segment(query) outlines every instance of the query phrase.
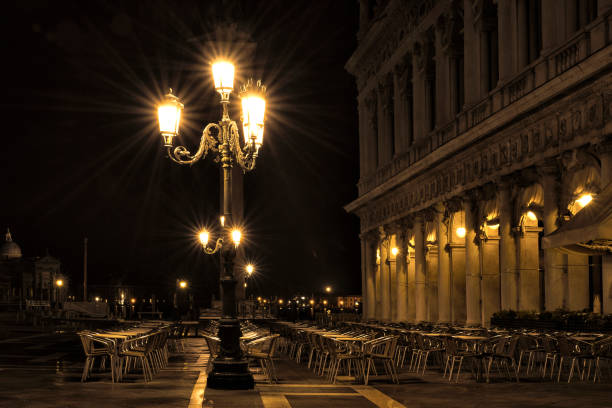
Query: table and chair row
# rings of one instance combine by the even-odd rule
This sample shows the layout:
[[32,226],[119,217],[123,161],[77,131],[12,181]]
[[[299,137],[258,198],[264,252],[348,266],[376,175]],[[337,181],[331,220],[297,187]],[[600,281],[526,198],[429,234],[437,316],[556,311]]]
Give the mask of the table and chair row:
[[428,367],[436,368],[446,379],[458,381],[463,367],[470,368],[472,376],[478,381],[490,382],[492,374],[499,374],[508,379],[519,381],[521,377],[538,377],[560,381],[565,375],[569,384],[573,378],[596,382],[610,379],[610,369],[612,365],[612,336],[598,333],[537,332],[530,330],[514,330],[443,326],[412,326],[374,322],[345,322],[340,327],[330,328],[317,327],[308,322],[297,323],[277,322],[272,329],[281,335],[280,349],[297,362],[303,362],[318,375],[325,376],[331,382],[335,382],[340,371],[354,377],[356,381],[367,384],[371,373],[376,374],[380,367],[394,384],[399,382],[398,372],[406,366],[408,372],[423,376]]
[[136,323],[129,326],[108,330],[85,330],[78,332],[86,358],[82,374],[81,381],[85,381],[90,377],[97,361],[100,371],[106,371],[107,365],[113,382],[121,382],[129,372],[140,369],[145,382],[151,381],[154,375],[168,364],[169,352],[174,351],[180,352],[184,350],[184,338],[187,333],[188,327],[178,323],[170,323],[158,321]]

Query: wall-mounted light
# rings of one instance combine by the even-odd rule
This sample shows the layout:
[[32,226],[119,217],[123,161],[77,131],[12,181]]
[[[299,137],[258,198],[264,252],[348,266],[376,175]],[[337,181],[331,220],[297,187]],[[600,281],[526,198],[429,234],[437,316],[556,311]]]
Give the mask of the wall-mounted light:
[[458,227],[456,230],[456,235],[460,238],[464,238],[466,235],[466,229],[463,227]]

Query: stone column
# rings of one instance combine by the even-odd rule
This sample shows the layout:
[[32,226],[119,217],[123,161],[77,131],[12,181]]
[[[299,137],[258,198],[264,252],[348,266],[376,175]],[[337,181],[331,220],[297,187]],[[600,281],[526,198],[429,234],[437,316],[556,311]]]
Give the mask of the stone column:
[[381,282],[381,318],[386,321],[391,320],[391,312],[390,305],[391,307],[390,290],[390,270],[389,263],[387,262],[389,255],[389,245],[388,243],[389,237],[384,237],[380,246],[380,260]]
[[565,7],[559,7],[559,0],[542,0],[542,53],[544,54],[556,47],[559,43],[565,39],[565,34],[560,32],[560,25],[564,32],[565,18]]
[[502,45],[499,49],[499,82],[503,83],[515,74],[515,59],[516,55],[514,37],[514,31],[516,28],[516,7],[515,9],[516,2],[512,0],[498,0],[498,33],[499,43]]
[[394,134],[393,121],[393,80],[392,75],[386,75],[379,84],[378,91],[378,141],[378,167],[383,166],[391,161],[393,156],[394,144],[393,138]]
[[381,259],[382,253],[381,246],[381,240],[377,237],[377,244],[375,253],[376,261],[376,271],[375,278],[376,296],[375,317],[378,321],[383,319],[383,297],[385,296],[382,284],[382,264]]
[[452,108],[453,100],[451,96],[450,77],[450,63],[449,48],[452,37],[454,20],[452,20],[449,14],[445,12],[438,20],[435,32],[435,38],[436,94],[436,125],[443,125],[449,122],[452,117]]
[[396,289],[397,309],[396,320],[402,322],[408,321],[407,305],[408,307],[407,298],[407,286],[408,282],[407,275],[407,254],[408,246],[406,241],[407,237],[407,233],[403,225],[397,235],[397,246],[399,251],[396,257],[397,280]]
[[464,220],[463,211],[460,207],[461,203],[457,202],[452,215],[451,220],[449,249],[451,282],[451,321],[455,324],[460,323],[462,324],[466,322],[466,284],[465,261],[466,254],[465,251],[465,236],[459,236],[457,233],[457,228],[464,227],[463,218]]
[[403,63],[398,65],[394,71],[395,85],[395,153],[400,154],[407,151],[412,142],[412,84],[411,80],[412,76],[412,69],[409,59]]
[[[612,255],[602,255],[602,313],[607,314],[612,314]],[[598,153],[601,164],[600,184],[602,189],[604,189],[612,183],[612,137],[608,136],[608,142],[600,143],[598,147]],[[612,0],[605,1],[599,1],[598,6],[600,11],[605,6],[605,10],[612,7]]]
[[364,100],[359,100],[358,103],[359,131],[359,160],[360,178],[364,178],[364,176],[368,174],[367,153],[367,138],[369,134],[367,115],[367,107]]
[[369,234],[366,238],[366,257],[365,261],[366,263],[366,296],[362,297],[365,303],[362,307],[366,318],[368,319],[372,319],[376,318],[376,304],[377,300],[376,287],[376,277],[377,269],[376,252],[378,244],[377,239],[374,234]]
[[600,16],[611,8],[612,8],[612,0],[598,0],[597,3],[598,12],[598,16]]
[[378,109],[377,94],[375,91],[367,95],[365,100],[366,112],[367,116],[365,144],[364,146],[366,150],[365,154],[366,168],[366,174],[370,174],[376,171],[378,164]]
[[589,264],[587,255],[581,255],[567,254],[567,273],[568,293],[567,306],[569,310],[580,311],[589,307]]
[[514,234],[512,227],[513,223],[512,221],[514,210],[510,190],[511,187],[508,181],[502,181],[498,183],[499,189],[498,193],[499,201],[499,240],[500,250],[499,255],[500,259],[501,289],[501,309],[506,310],[518,310],[518,275],[516,263],[516,248]]
[[419,102],[413,104],[413,116],[414,124],[413,128],[415,133],[414,140],[417,141],[424,139],[428,135],[427,111],[427,107],[424,101],[427,101],[426,88],[426,81],[425,68],[427,56],[427,46],[422,39],[414,44],[413,53],[413,90],[414,100]]
[[415,307],[416,311],[415,316],[416,323],[427,321],[426,287],[425,243],[424,234],[424,226],[422,216],[417,216],[414,223],[415,245]]
[[446,215],[444,206],[440,203],[436,209],[436,221],[438,245],[438,322],[445,323],[451,322],[451,301],[452,303],[451,290],[450,259],[450,248],[447,249],[449,232],[449,220]]
[[518,258],[519,280],[519,310],[540,311],[540,289],[539,266],[539,243],[538,236],[541,228],[537,227],[523,226],[518,239]]
[[[567,276],[565,272],[565,256],[557,249],[551,248],[544,250],[545,309],[551,311],[566,306],[566,299],[564,299],[564,289],[567,284],[566,280]],[[539,167],[542,180],[544,199],[543,219],[544,235],[552,234],[557,228],[557,221],[559,214],[560,175],[556,163],[550,163],[546,166]]]
[[517,0],[516,4],[517,6],[517,33],[518,37],[517,46],[517,54],[518,72],[529,64],[529,52],[528,33],[529,29],[527,17],[527,7],[526,0]]
[[427,316],[427,321],[432,322],[438,322],[438,244],[427,244],[427,250],[425,259],[426,269],[426,294]]
[[484,229],[485,236],[481,236],[480,248],[481,272],[481,293],[482,305],[481,309],[482,315],[482,325],[489,328],[492,315],[500,310],[500,286],[499,249],[499,237],[496,228],[485,226]]
[[480,48],[480,32],[476,25],[475,16],[473,10],[473,0],[464,0],[464,57],[466,62],[464,74],[465,76],[465,103],[468,107],[474,105],[480,101],[480,77],[481,73],[480,66],[481,55]]
[[397,257],[393,255],[392,248],[396,247],[396,235],[394,234],[389,237],[388,259],[387,263],[389,270],[390,277],[389,282],[389,292],[388,294],[390,307],[389,320],[393,321],[397,321],[397,311],[398,305],[397,292],[398,274],[398,270]]
[[480,303],[481,305],[480,293],[479,249],[475,242],[476,234],[475,228],[476,224],[474,207],[475,205],[471,199],[467,198],[464,202],[465,222],[465,227],[466,231],[465,240],[466,255],[465,260],[466,288],[466,325],[479,325],[481,321]]
[[415,248],[408,245],[407,249],[408,253],[407,274],[407,321],[411,323],[416,323],[416,303],[415,298],[416,294],[415,275],[416,270],[415,265],[416,265],[415,258]]
[[361,249],[361,291],[362,299],[363,317],[367,319],[367,313],[368,297],[367,286],[368,264],[367,260],[368,254],[368,244],[366,236],[360,233]]

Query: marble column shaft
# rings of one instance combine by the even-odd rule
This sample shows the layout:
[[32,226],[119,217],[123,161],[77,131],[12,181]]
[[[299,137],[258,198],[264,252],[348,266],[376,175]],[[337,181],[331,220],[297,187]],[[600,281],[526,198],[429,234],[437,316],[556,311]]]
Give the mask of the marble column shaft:
[[365,258],[366,266],[366,297],[362,298],[366,301],[365,305],[362,305],[362,309],[367,319],[374,319],[376,316],[376,305],[377,301],[376,284],[376,274],[377,270],[376,257],[377,242],[373,240],[366,241],[366,260]]
[[390,267],[387,261],[389,254],[389,246],[385,239],[380,246],[380,260],[381,282],[381,318],[386,321],[391,320],[391,301],[390,290],[391,284],[390,280],[391,276],[390,271]]

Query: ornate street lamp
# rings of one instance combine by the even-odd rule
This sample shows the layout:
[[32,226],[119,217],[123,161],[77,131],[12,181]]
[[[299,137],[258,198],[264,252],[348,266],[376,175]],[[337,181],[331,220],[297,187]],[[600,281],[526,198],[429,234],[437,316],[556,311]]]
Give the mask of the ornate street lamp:
[[[215,88],[220,95],[220,102],[222,106],[222,116],[220,122],[207,124],[203,130],[198,150],[193,154],[182,146],[174,147],[173,142],[178,133],[181,114],[184,106],[171,90],[158,109],[160,132],[169,157],[178,164],[189,165],[194,163],[211,153],[223,169],[223,213],[221,221],[224,232],[216,241],[214,248],[207,247],[210,235],[207,231],[202,231],[199,236],[204,252],[210,254],[220,251],[222,259],[223,275],[221,279],[223,306],[218,335],[221,340],[221,348],[218,356],[213,362],[213,368],[208,377],[207,384],[211,388],[234,389],[249,389],[254,387],[254,381],[239,345],[240,325],[236,317],[235,280],[233,272],[236,253],[241,237],[241,232],[232,225],[232,168],[235,162],[246,172],[254,169],[259,150],[263,142],[265,105],[265,87],[258,81],[249,80],[241,87],[243,139],[240,138],[238,124],[230,119],[228,107],[234,86],[234,66],[226,61],[219,61],[212,64],[212,71]],[[224,242],[233,242],[233,245],[224,245]]]
[[[174,147],[174,138],[178,135],[181,115],[184,106],[170,90],[164,101],[158,108],[159,128],[169,157],[178,164],[193,164],[211,152],[223,168],[223,215],[221,221],[224,232],[216,241],[214,248],[207,247],[210,234],[206,231],[202,231],[199,236],[204,252],[211,254],[221,251],[223,270],[221,281],[223,300],[223,315],[219,323],[219,337],[221,341],[221,349],[218,356],[213,362],[213,369],[208,378],[208,386],[212,388],[235,389],[248,389],[254,386],[253,378],[240,348],[240,324],[236,318],[236,303],[234,269],[234,261],[241,236],[240,230],[232,227],[232,168],[235,162],[245,171],[253,170],[263,141],[264,127],[264,117],[266,105],[265,96],[266,88],[258,81],[249,80],[241,87],[243,140],[240,139],[238,125],[230,119],[228,107],[231,93],[234,89],[234,66],[226,61],[219,61],[212,64],[212,71],[215,88],[221,97],[222,114],[220,122],[207,124],[204,128],[198,149],[194,154],[182,146]],[[228,241],[235,245],[223,245]]]

